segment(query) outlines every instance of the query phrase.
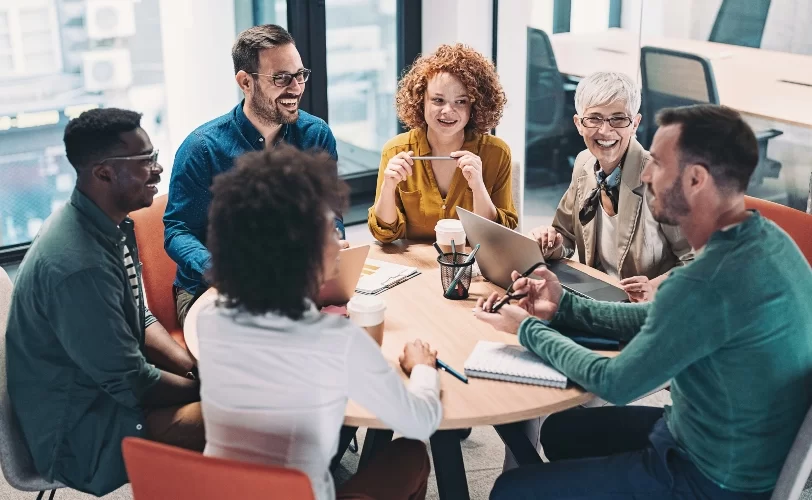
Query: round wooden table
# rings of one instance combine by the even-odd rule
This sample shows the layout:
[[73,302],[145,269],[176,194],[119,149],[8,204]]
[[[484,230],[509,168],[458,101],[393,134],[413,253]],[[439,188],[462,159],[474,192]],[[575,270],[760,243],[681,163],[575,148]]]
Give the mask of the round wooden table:
[[[393,367],[400,371],[397,360],[406,342],[419,338],[437,349],[440,358],[461,373],[465,362],[478,340],[486,340],[517,344],[517,336],[497,331],[474,317],[472,311],[477,299],[504,290],[480,277],[475,279],[470,288],[470,297],[465,300],[450,300],[443,297],[436,251],[430,244],[399,242],[392,244],[371,244],[369,257],[376,259],[418,268],[422,274],[381,293],[387,304],[382,352]],[[531,444],[525,439],[517,444],[523,450],[516,450],[512,441],[522,438],[519,427],[507,425],[547,415],[577,406],[591,400],[594,396],[576,387],[560,389],[474,378],[469,378],[469,384],[465,384],[441,370],[441,397],[443,404],[443,419],[440,425],[441,431],[493,424],[521,463],[535,460],[527,448]],[[459,440],[454,432],[437,432],[431,441],[435,464],[444,464],[436,470],[441,498],[468,498]],[[198,358],[196,321],[199,308],[215,299],[217,293],[210,289],[189,309],[184,328],[185,340],[191,353]],[[374,429],[388,428],[365,409],[350,400],[346,409],[344,425]],[[616,284],[616,280],[598,271],[573,261],[567,263],[604,281]],[[385,440],[392,437],[390,432],[383,434]],[[365,450],[373,445],[365,442]]]

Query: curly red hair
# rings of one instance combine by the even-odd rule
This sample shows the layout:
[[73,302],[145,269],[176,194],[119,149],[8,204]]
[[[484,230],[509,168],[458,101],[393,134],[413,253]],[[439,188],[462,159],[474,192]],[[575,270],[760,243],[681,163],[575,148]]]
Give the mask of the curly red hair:
[[396,97],[396,107],[399,120],[410,129],[427,127],[424,112],[424,102],[428,81],[438,73],[446,72],[460,80],[467,90],[472,106],[470,118],[465,127],[466,132],[474,131],[483,134],[487,133],[499,123],[507,100],[493,63],[475,50],[463,44],[459,43],[454,45],[441,45],[434,54],[419,56],[399,82]]

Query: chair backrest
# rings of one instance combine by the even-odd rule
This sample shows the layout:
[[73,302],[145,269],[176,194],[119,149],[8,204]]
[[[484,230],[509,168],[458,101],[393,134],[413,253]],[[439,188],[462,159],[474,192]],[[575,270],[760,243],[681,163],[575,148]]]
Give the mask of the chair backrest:
[[710,36],[708,41],[756,48],[760,47],[769,10],[772,0],[723,0],[715,20]]
[[566,100],[566,94],[563,75],[559,72],[551,43],[548,36],[544,31],[535,28],[527,27],[527,96],[526,101],[528,142],[532,142],[558,133],[564,113]]
[[745,196],[745,204],[747,209],[753,209],[758,210],[760,214],[776,223],[780,227],[794,240],[809,263],[812,265],[812,220],[812,215],[803,212],[792,208],[769,201],[756,198],[749,196]]
[[314,496],[309,479],[304,473],[294,470],[209,457],[198,453],[138,438],[124,438],[122,446],[124,459],[135,500],[219,500],[227,498],[270,498],[278,496],[293,500],[312,500]]
[[33,460],[23,438],[22,434],[12,408],[7,388],[6,367],[6,339],[7,321],[11,303],[12,283],[4,269],[0,268],[0,466],[7,481],[13,488],[25,491],[35,491],[47,487],[48,483],[39,477],[33,464]]
[[135,224],[135,230],[140,260],[143,265],[143,278],[146,297],[151,312],[180,345],[185,346],[181,328],[178,320],[172,287],[177,269],[176,263],[169,257],[164,248],[164,230],[163,217],[167,203],[168,195],[162,195],[154,198],[153,204],[149,207],[139,210],[130,214]]
[[709,60],[695,54],[656,47],[643,46],[640,60],[642,79],[643,127],[645,132],[642,142],[645,147],[649,147],[657,127],[655,120],[657,112],[663,108],[705,103],[720,104],[713,71]]
[[798,432],[782,468],[775,488],[771,496],[771,500],[797,500],[800,496],[803,489],[812,472],[812,408],[810,408]]

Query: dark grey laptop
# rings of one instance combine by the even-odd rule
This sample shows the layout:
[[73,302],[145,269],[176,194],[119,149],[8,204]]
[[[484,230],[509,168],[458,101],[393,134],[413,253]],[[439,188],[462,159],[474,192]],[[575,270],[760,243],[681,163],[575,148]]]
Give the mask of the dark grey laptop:
[[523,272],[537,262],[545,262],[556,275],[564,288],[578,295],[596,300],[621,302],[629,299],[623,290],[558,261],[545,261],[537,242],[530,238],[457,206],[457,212],[471,247],[480,243],[480,248],[476,256],[476,260],[484,277],[503,288],[509,287],[512,282],[511,272],[515,270]]

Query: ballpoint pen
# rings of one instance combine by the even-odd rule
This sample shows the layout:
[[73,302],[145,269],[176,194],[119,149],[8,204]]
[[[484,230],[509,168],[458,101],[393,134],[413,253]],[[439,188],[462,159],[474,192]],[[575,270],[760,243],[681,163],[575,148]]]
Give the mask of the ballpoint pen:
[[[513,284],[520,278],[517,278],[508,288],[504,296],[492,305],[490,312],[495,313],[503,306],[511,300],[525,298],[526,294],[513,295]],[[526,278],[535,271],[538,267],[546,265],[544,262],[537,262],[522,274],[520,277]]]
[[427,161],[436,160],[456,160],[457,158],[449,156],[414,156],[410,159],[417,160],[429,160]]
[[468,384],[468,379],[465,375],[461,374],[452,368],[447,364],[438,358],[436,361],[436,367],[445,371],[464,383]]
[[441,257],[445,254],[437,242],[435,241],[433,244],[434,247],[438,253]]

